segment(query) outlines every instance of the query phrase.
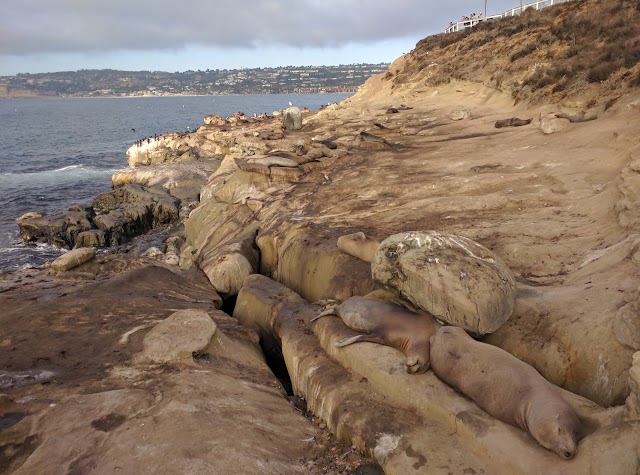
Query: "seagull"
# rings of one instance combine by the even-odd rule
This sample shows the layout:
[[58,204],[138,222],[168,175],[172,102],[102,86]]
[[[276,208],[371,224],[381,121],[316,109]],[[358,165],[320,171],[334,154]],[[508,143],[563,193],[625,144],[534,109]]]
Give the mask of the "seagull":
[[135,133],[136,131],[133,127],[131,130]]
[[290,107],[293,106],[292,102],[290,101],[289,100],[289,105]]

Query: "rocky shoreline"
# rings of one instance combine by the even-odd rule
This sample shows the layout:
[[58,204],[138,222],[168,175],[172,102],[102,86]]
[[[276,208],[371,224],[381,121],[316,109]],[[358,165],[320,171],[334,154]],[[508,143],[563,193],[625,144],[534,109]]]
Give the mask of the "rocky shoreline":
[[[0,468],[9,473],[207,472],[252,473],[632,473],[638,470],[639,413],[638,232],[638,91],[596,101],[577,98],[572,102],[513,105],[511,96],[476,82],[456,81],[435,85],[380,76],[370,79],[356,96],[314,113],[292,109],[268,117],[206,117],[204,126],[189,134],[168,134],[128,149],[129,169],[113,175],[114,190],[58,216],[23,215],[18,221],[24,239],[52,242],[87,254],[70,266],[55,265],[0,275],[0,293],[5,310],[0,331],[0,358],[7,362],[0,385]],[[339,349],[334,343],[355,333],[334,317],[311,323],[326,301],[379,293],[384,289],[449,323],[459,325],[534,367],[581,419],[582,429],[576,457],[566,462],[518,428],[493,417],[431,373],[405,373],[405,357],[393,348],[365,342]],[[384,252],[370,263],[339,250],[336,239],[358,230],[383,243]],[[448,245],[409,264],[399,262],[437,234],[413,234],[409,231],[436,231]],[[409,54],[392,65],[390,71],[416,69]],[[418,280],[433,292],[421,300],[412,284]],[[467,317],[474,304],[478,319],[449,320],[450,314]],[[84,247],[111,247],[116,251],[92,254]],[[570,121],[579,116],[598,120]]]

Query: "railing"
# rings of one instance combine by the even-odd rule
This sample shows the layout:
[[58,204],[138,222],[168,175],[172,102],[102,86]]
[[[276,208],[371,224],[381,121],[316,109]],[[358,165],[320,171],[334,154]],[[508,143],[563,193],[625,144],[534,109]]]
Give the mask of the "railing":
[[537,10],[557,4],[566,2],[571,0],[539,0],[537,1],[515,7],[500,14],[492,15],[485,17],[483,16],[471,18],[467,20],[461,20],[454,23],[452,22],[445,31],[447,33],[457,32],[474,26],[481,22],[506,17],[518,15],[531,8]]

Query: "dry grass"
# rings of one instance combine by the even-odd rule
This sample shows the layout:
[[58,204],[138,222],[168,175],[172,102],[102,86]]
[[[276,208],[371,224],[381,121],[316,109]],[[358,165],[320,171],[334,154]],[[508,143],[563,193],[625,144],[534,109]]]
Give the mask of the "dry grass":
[[640,86],[640,0],[575,0],[539,11],[528,10],[520,16],[484,22],[475,27],[456,33],[433,35],[419,42],[411,55],[408,67],[394,76],[393,81],[406,81],[409,75],[418,74],[435,61],[438,65],[437,71],[430,71],[425,77],[426,83],[437,84],[455,79],[492,81],[497,87],[510,88],[513,96],[520,99],[537,95],[562,97],[580,90],[589,85],[601,85],[607,89]]

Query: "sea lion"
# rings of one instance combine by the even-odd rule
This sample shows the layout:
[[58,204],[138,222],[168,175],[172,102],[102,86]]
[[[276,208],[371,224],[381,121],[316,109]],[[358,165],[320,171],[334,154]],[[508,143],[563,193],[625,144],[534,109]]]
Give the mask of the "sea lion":
[[430,360],[433,371],[438,377],[473,400],[486,412],[504,422],[517,426],[530,433],[542,446],[555,452],[564,459],[571,459],[577,451],[577,443],[581,428],[581,423],[574,411],[561,396],[559,389],[547,381],[531,366],[523,362],[500,348],[473,340],[461,327],[443,326],[431,338]]
[[380,245],[380,243],[374,239],[366,236],[363,232],[356,232],[356,233],[340,236],[337,241],[337,247],[345,253],[358,258],[367,262],[371,262],[375,253]]
[[504,119],[496,121],[495,128],[512,127],[522,126],[530,124],[533,118],[527,119],[521,119],[513,117],[515,118]]
[[367,333],[344,339],[336,343],[336,347],[340,348],[358,342],[371,342],[393,347],[406,355],[405,367],[407,372],[414,374],[422,373],[428,370],[430,366],[430,338],[440,325],[427,313],[418,313],[391,302],[369,297],[354,296],[349,298],[339,305],[332,305],[311,320],[311,322],[328,315],[336,315],[342,319],[345,324],[353,330]]
[[298,167],[298,163],[290,158],[286,158],[277,156],[269,156],[264,158],[254,160],[253,162],[257,164],[265,165],[271,167],[271,166],[292,167]]
[[379,143],[386,145],[390,147],[393,146],[384,138],[376,135],[363,130],[358,134],[357,138],[361,141]]
[[588,121],[597,119],[597,112],[593,111],[566,112],[564,111],[562,112],[554,113],[555,117],[568,119],[572,123],[576,123]]

